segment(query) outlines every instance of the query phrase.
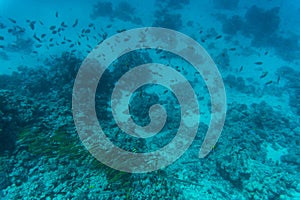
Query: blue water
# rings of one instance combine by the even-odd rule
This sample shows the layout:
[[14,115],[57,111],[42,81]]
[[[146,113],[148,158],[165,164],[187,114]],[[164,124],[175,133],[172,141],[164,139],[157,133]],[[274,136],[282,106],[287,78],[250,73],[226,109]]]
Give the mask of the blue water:
[[[257,1],[225,0],[200,1],[192,0],[107,1],[103,0],[67,1],[0,0],[0,191],[0,199],[300,199],[300,100],[300,42],[300,2],[279,0]],[[221,129],[220,137],[211,137],[205,141],[210,151],[204,158],[199,158],[199,153],[205,137],[213,122],[215,112],[224,114],[224,122],[217,117]],[[159,63],[172,71],[165,72],[163,68],[156,74],[152,64],[149,72],[137,74],[122,84],[118,81],[125,75],[147,63]],[[100,68],[94,68],[92,56],[102,66],[116,51],[124,52],[130,48],[129,52],[114,59],[103,72],[102,77],[98,77]],[[139,127],[156,126],[155,120],[165,123],[153,134],[145,129],[137,135],[129,120]],[[154,27],[164,28],[158,35],[142,37],[144,33],[133,36],[133,30],[140,31],[147,26],[147,31]],[[204,51],[200,54],[194,43],[185,43],[181,33],[203,47]],[[188,94],[188,87],[178,80],[173,73],[180,74],[191,87],[193,95]],[[78,83],[81,87],[82,100],[77,106],[74,102],[79,92],[75,90]],[[96,129],[91,110],[95,110],[96,122],[105,133],[105,137],[100,137],[100,129]],[[139,81],[148,82],[128,95],[129,89]],[[80,80],[84,64],[89,66],[85,79]],[[152,107],[158,103],[163,109],[158,113],[154,113]],[[94,92],[92,109],[88,106],[88,97]],[[129,158],[122,154],[114,154],[119,149],[130,153]],[[218,84],[218,77],[212,70],[216,68],[223,84]],[[192,98],[197,100],[197,107],[192,107]],[[166,36],[166,29],[177,31]],[[198,62],[202,70],[198,71],[194,64]],[[183,135],[178,141],[178,133],[182,129]],[[155,49],[145,46],[148,41]],[[124,120],[122,128],[117,120]],[[191,134],[195,123],[195,137]],[[109,141],[113,148],[102,142]],[[222,91],[226,96],[226,102],[222,97]],[[162,152],[168,146],[172,150]],[[226,108],[226,118],[222,108]],[[139,155],[147,156],[139,160]],[[214,103],[218,102],[216,112]],[[155,151],[155,156],[148,156]],[[144,133],[149,137],[141,137]]]

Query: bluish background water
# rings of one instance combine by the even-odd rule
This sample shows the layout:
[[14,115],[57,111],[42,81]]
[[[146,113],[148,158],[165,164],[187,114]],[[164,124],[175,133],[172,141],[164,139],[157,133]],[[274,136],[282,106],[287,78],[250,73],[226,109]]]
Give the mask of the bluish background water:
[[[170,199],[300,199],[300,180],[299,173],[300,166],[299,135],[300,95],[299,66],[300,2],[279,0],[259,1],[226,0],[200,1],[186,0],[116,1],[32,1],[0,0],[0,7],[0,163],[0,199],[7,199]],[[177,57],[164,52],[157,54],[153,51],[139,52],[119,59],[103,81],[106,86],[99,87],[96,100],[97,114],[109,138],[118,146],[130,151],[146,151],[160,148],[172,139],[178,127],[178,103],[172,94],[163,88],[148,86],[142,94],[139,90],[133,97],[131,104],[133,118],[141,125],[149,122],[147,115],[149,106],[154,103],[161,103],[167,108],[169,118],[167,125],[170,130],[148,140],[136,140],[127,136],[120,131],[112,119],[109,106],[110,94],[118,77],[138,64],[153,61],[169,65],[184,75],[191,83],[199,101],[201,111],[200,126],[195,140],[187,152],[174,164],[155,172],[144,174],[127,174],[106,167],[95,160],[82,145],[77,135],[72,117],[71,101],[73,84],[78,69],[83,60],[95,46],[108,37],[122,31],[145,26],[157,26],[177,30],[191,37],[201,44],[214,60],[223,78],[226,89],[228,107],[226,121],[221,137],[211,153],[204,159],[198,159],[197,155],[210,119],[210,98],[202,78],[195,76],[190,65]]]

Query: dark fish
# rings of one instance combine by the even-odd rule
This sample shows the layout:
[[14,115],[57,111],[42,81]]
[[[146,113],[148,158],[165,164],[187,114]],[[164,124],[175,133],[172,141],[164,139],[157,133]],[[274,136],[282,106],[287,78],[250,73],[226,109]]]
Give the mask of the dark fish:
[[110,28],[112,27],[112,24],[110,24],[105,27]]
[[49,26],[51,27],[48,29],[53,30],[57,27],[55,26]]
[[0,45],[0,49],[3,49],[5,47],[2,45]]
[[38,54],[38,52],[34,50],[35,51],[31,51],[33,52],[31,53]]
[[57,19],[58,17],[58,13],[57,11],[55,15],[56,17]]
[[77,41],[78,45],[82,45],[81,44],[78,40],[78,43]]
[[281,77],[279,75],[277,79],[277,84],[279,84],[280,80]]
[[39,48],[43,45],[39,44],[38,44],[34,47]]
[[35,24],[36,22],[35,21],[31,21],[29,25],[32,30],[36,29],[35,28]]
[[45,24],[43,22],[39,20],[39,22],[42,26],[43,25]]
[[218,35],[215,39],[217,40],[218,39],[222,38],[222,35]]
[[269,85],[274,82],[272,80],[267,82],[266,81],[265,85]]
[[120,33],[126,31],[126,29],[121,29],[116,31],[118,32],[116,33]]
[[253,63],[257,65],[262,65],[264,63],[260,61]]
[[71,51],[72,53],[76,52],[76,49],[74,49]]
[[33,36],[38,42],[42,42],[41,39],[36,36],[36,34],[33,35]]
[[72,44],[68,47],[70,48],[74,47],[74,44]]
[[140,91],[139,95],[140,97],[143,96],[143,91]]
[[268,54],[268,51],[267,51],[263,54],[266,55]]
[[205,39],[201,39],[201,42],[205,43]]
[[68,39],[65,40],[68,42],[72,42],[72,40]]
[[57,32],[58,31],[54,30],[53,29],[52,34],[56,34]]
[[43,34],[42,33],[41,38],[44,38],[46,35],[47,34]]
[[73,25],[72,26],[72,27],[76,27],[78,24],[78,19],[76,19]]
[[8,18],[8,20],[15,24],[16,22],[17,21],[11,18]]
[[201,34],[202,32],[203,34],[203,30],[202,30],[198,32]]
[[166,90],[162,93],[165,94],[169,91],[167,90]]
[[49,41],[52,42],[53,40],[53,38],[50,38]]
[[50,42],[49,47],[53,47],[54,45],[55,44],[51,43]]
[[228,50],[233,51],[237,50],[235,49],[237,48],[231,48]]
[[243,66],[241,66],[239,70],[240,73],[243,69]]
[[87,43],[87,47],[91,49],[93,48],[88,44]]
[[162,52],[164,50],[160,49],[157,49],[156,52],[158,54]]
[[4,37],[2,36],[0,36],[0,40],[4,40]]
[[64,41],[62,41],[61,44],[66,44],[66,42]]
[[63,22],[62,21],[61,26],[67,28],[68,26]]
[[260,77],[261,78],[263,78],[267,76],[268,72],[263,72]]
[[90,33],[91,32],[90,29],[86,29],[85,32],[86,33]]
[[3,29],[7,27],[2,23],[0,23],[0,29]]
[[91,23],[87,26],[90,27],[94,27],[94,25],[95,24]]

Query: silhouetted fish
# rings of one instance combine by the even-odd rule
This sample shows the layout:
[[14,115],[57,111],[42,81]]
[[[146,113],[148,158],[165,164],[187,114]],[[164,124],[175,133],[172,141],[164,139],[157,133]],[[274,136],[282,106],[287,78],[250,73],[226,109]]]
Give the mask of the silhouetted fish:
[[267,82],[266,81],[265,85],[269,85],[274,82],[272,80]]
[[63,21],[61,24],[62,27],[67,28],[68,27]]
[[36,32],[33,36],[38,42],[42,42],[41,39],[36,36]]
[[58,17],[58,12],[56,10],[56,14],[55,15],[57,19]]
[[240,73],[243,69],[243,66],[241,66],[239,70]]
[[15,24],[16,22],[17,21],[11,18],[8,18],[8,20]]
[[2,36],[0,36],[0,40],[4,40],[4,37]]
[[259,77],[262,78],[263,78],[267,76],[268,72],[263,72],[261,76]]
[[222,35],[218,35],[215,39],[217,40],[218,39],[222,38]]
[[49,29],[51,30],[53,30],[57,27],[55,26],[50,26]]
[[76,27],[78,23],[78,19],[76,19],[73,25],[72,26],[72,27]]
[[41,38],[44,38],[46,35],[47,34],[43,34],[42,33]]
[[31,21],[29,25],[32,30],[36,29],[35,28],[35,25],[36,21]]
[[235,51],[237,49],[235,48],[229,48],[230,51]]
[[260,61],[253,63],[257,65],[262,65],[264,63]]
[[279,75],[277,79],[277,84],[279,84],[280,80],[281,77]]
[[116,31],[118,32],[116,33],[120,33],[126,31],[126,29],[121,29]]

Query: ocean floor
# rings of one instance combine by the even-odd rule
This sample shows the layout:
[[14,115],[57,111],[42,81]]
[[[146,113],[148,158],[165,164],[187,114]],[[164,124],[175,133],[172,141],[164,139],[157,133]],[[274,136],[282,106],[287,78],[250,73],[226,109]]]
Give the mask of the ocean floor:
[[[299,42],[300,28],[300,3],[296,1],[271,0],[263,1],[216,0],[210,1],[182,0],[120,1],[89,0],[85,1],[41,1],[25,0],[25,5],[16,0],[0,1],[0,199],[178,199],[300,199],[300,46]],[[196,137],[182,156],[173,163],[161,169],[146,173],[129,173],[116,170],[101,163],[92,156],[83,144],[77,132],[72,111],[73,86],[78,71],[84,60],[96,46],[116,34],[132,29],[143,27],[163,27],[183,33],[198,42],[207,52],[216,64],[224,83],[227,102],[226,118],[221,136],[208,155],[200,159],[198,154],[211,120],[211,98],[206,83],[189,62],[167,51],[155,49],[136,50],[122,56],[112,63],[99,81],[95,97],[95,110],[103,130],[112,143],[120,148],[137,154],[159,150],[168,144],[175,136],[180,124],[180,105],[176,97],[169,88],[152,84],[139,88],[131,97],[129,106],[133,121],[142,126],[150,124],[149,108],[157,103],[164,107],[168,116],[164,128],[155,136],[144,139],[129,136],[118,127],[112,113],[111,102],[113,89],[122,75],[139,65],[149,63],[161,63],[170,67],[183,75],[191,85],[199,104],[200,116],[192,119],[199,121]],[[143,80],[148,77],[136,77]],[[172,74],[165,75],[172,78]]]

